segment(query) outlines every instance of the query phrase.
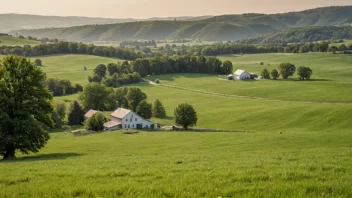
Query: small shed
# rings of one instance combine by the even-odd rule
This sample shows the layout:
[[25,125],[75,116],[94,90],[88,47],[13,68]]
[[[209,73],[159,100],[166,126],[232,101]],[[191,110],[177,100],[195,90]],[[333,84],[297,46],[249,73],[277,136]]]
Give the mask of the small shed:
[[121,122],[115,121],[110,121],[106,123],[104,123],[104,130],[108,131],[117,130],[122,128],[122,126]]
[[226,76],[228,80],[235,80],[235,76],[232,74]]

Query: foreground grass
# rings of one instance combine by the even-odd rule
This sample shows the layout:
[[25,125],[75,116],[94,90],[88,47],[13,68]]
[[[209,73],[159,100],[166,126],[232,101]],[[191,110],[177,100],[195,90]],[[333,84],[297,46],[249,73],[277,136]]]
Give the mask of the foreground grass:
[[106,133],[83,137],[74,137],[69,134],[60,133],[52,134],[52,138],[47,146],[39,153],[11,162],[0,162],[0,185],[1,197],[220,197],[352,197],[352,191],[352,140],[349,133],[339,132],[322,132],[296,131],[282,134],[270,132],[254,133],[212,133],[168,132],[143,133],[132,135],[125,135],[120,132]]
[[[234,70],[239,69],[244,69],[250,72],[256,73],[260,75],[261,71],[266,68],[270,71],[278,68],[279,63],[287,62],[294,63],[296,67],[303,66],[309,66],[313,71],[312,79],[308,81],[299,81],[296,74],[292,79],[286,80],[242,81],[232,81],[220,80],[217,76],[190,74],[179,74],[156,76],[151,77],[152,80],[157,79],[161,80],[161,83],[194,89],[219,93],[255,97],[288,100],[327,102],[352,102],[352,78],[349,77],[352,75],[352,55],[336,55],[325,53],[310,53],[308,54],[268,54],[220,56],[220,60],[231,60],[234,65]],[[256,63],[263,61],[265,65],[260,65]]]
[[21,39],[16,37],[8,36],[0,36],[0,42],[1,40],[0,46],[17,46],[32,45],[32,46],[40,44],[40,42],[38,41],[25,39]]

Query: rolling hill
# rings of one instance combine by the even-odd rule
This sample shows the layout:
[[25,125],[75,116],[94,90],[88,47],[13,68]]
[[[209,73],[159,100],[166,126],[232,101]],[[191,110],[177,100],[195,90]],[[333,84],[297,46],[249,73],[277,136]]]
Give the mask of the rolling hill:
[[237,42],[251,44],[256,44],[279,43],[300,43],[313,42],[327,40],[351,39],[352,39],[352,26],[308,26],[310,27],[305,27],[286,29],[272,34],[268,34],[263,36],[246,39],[237,41]]
[[31,15],[27,14],[0,14],[0,32],[5,33],[15,30],[26,29],[53,28],[51,27],[66,27],[79,26],[93,24],[109,24],[120,23],[141,21],[172,20],[185,20],[185,21],[189,20],[191,21],[200,20],[212,17],[213,16],[206,16],[192,17],[188,16],[180,17],[168,17],[164,18],[160,17],[155,17],[147,19],[120,18],[116,19],[112,18],[102,18],[86,17],[66,16],[68,17],[52,16]]
[[213,40],[235,40],[249,37],[259,36],[265,33],[272,33],[278,30],[266,25],[257,24],[243,25],[232,23],[197,22],[154,21],[152,22],[137,22],[103,25],[96,25],[78,26],[66,28],[39,29],[33,30],[23,30],[12,32],[20,35],[29,36],[55,38],[71,41],[89,42],[100,41],[118,41],[135,39],[154,40],[190,39]]
[[98,41],[117,41],[137,39],[154,40],[192,39],[208,40],[215,41],[236,40],[260,36],[265,34],[277,32],[284,29],[294,28],[306,26],[332,26],[352,23],[352,6],[342,6],[340,7],[330,7],[320,8],[298,12],[265,15],[265,14],[224,15],[206,19],[198,18],[193,18],[197,21],[192,20],[186,21],[176,21],[172,20],[164,21],[160,20],[154,21],[134,22],[100,25],[89,25],[64,28],[51,28],[31,30],[21,30],[10,32],[13,34],[18,34],[28,36],[55,38],[71,41],[91,42]]

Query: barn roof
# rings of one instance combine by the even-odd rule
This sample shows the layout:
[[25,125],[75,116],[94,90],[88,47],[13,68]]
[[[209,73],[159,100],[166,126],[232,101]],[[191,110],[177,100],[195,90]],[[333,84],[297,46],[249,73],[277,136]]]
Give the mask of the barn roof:
[[122,108],[118,108],[118,109],[114,111],[111,115],[113,117],[120,118],[118,119],[123,119],[127,114],[131,112],[130,110]]
[[106,123],[104,123],[104,127],[111,128],[117,126],[121,124],[121,122],[114,121],[110,121]]
[[249,73],[244,70],[239,69],[237,70],[236,70],[234,74],[238,76],[239,76],[246,72],[247,73]]
[[101,114],[104,118],[104,114],[101,112],[94,110],[92,110],[92,109],[88,111],[85,115],[86,118],[90,118],[91,117],[96,113],[98,112],[101,113]]

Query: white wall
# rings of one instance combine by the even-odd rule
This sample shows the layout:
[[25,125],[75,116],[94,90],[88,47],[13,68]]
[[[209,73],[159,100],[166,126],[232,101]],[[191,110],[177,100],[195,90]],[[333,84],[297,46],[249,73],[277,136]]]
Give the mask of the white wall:
[[147,128],[148,125],[148,128],[151,128],[151,124],[154,124],[154,128],[156,128],[156,126],[155,124],[144,119],[133,112],[129,112],[124,118],[121,123],[122,123],[122,128],[126,128],[135,129],[137,128],[137,124],[142,124],[142,128]]

